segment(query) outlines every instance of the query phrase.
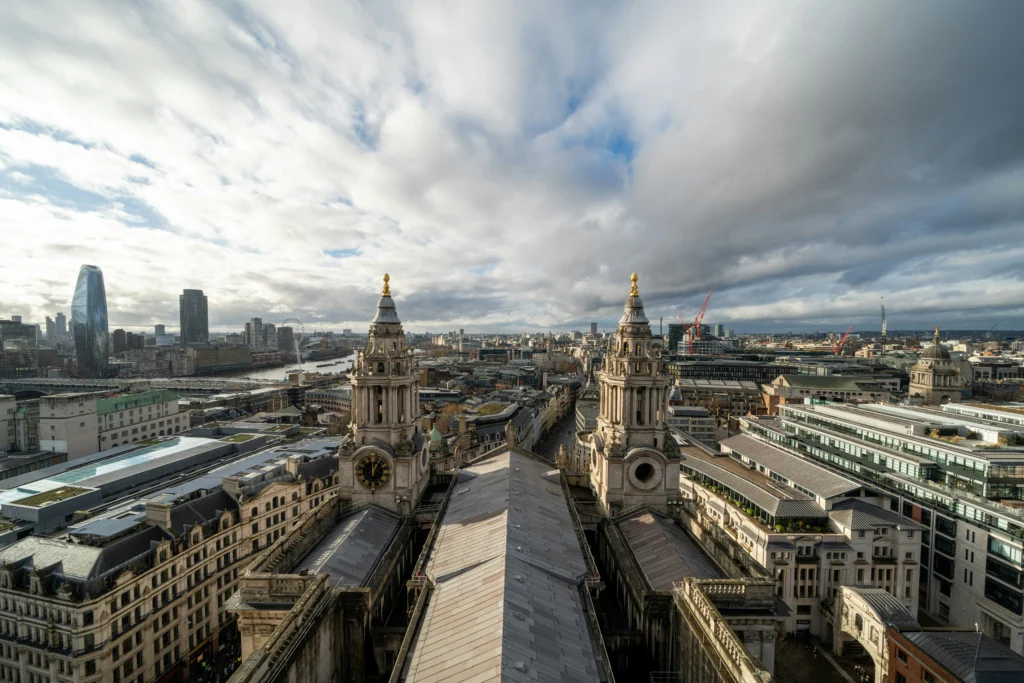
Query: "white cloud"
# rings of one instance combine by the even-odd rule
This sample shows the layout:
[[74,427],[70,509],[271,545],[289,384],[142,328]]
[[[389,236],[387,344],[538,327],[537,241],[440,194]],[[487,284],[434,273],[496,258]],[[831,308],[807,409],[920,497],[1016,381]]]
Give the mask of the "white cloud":
[[1024,59],[1009,17],[996,11],[942,12],[859,3],[840,7],[785,2],[767,9],[691,4],[307,2],[295,7],[267,1],[222,7],[202,2],[144,5],[37,2],[0,7],[0,304],[36,321],[68,304],[79,264],[96,263],[105,273],[113,325],[175,323],[178,292],[188,286],[209,294],[214,328],[238,327],[250,315],[307,318],[342,327],[369,319],[381,272],[391,272],[402,316],[414,328],[565,325],[617,317],[630,272],[637,269],[652,316],[696,308],[707,289],[716,289],[708,319],[757,325],[870,319],[880,297],[903,302],[907,323],[1021,319],[1022,274],[1016,260],[1024,229],[1018,188],[1024,171],[1023,99],[1010,66]]

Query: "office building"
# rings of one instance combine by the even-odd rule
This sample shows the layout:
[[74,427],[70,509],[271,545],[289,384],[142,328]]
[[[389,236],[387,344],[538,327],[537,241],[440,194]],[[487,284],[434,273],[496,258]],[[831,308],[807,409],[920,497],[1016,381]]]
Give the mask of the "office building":
[[253,317],[245,326],[245,342],[249,347],[258,348],[263,345],[263,340],[262,319]]
[[692,379],[738,381],[749,381],[761,384],[770,383],[780,375],[797,373],[797,368],[793,365],[744,360],[724,359],[711,359],[707,360],[676,360],[667,363],[668,372],[676,379]]
[[685,337],[685,333],[688,326],[684,324],[676,323],[670,323],[668,326],[668,351],[673,352],[678,351],[683,352],[687,351],[685,347],[679,348]]
[[48,344],[52,346],[56,343],[56,325],[53,319],[48,316],[45,318],[46,332],[46,337]]
[[35,377],[38,371],[38,354],[37,327],[12,320],[0,320],[0,378]]
[[111,336],[113,352],[116,355],[124,352],[127,348],[127,339],[125,330],[119,328],[119,329],[114,330]]
[[[226,605],[248,563],[274,541],[295,531],[318,512],[336,475],[335,442],[304,443],[302,453],[280,448],[247,456],[193,479],[186,480],[107,509],[100,508],[94,517],[71,525],[65,534],[50,537],[30,536],[0,550],[0,561],[12,574],[0,587],[4,644],[0,664],[5,680],[68,683],[134,683],[138,681],[200,680],[218,648],[237,640],[236,622]],[[10,507],[26,513],[40,513],[62,504],[69,492],[76,503],[88,488],[69,487],[22,497]],[[39,617],[41,625],[14,624]],[[36,580],[37,573],[45,573],[47,580]]]
[[201,290],[185,289],[179,297],[180,337],[182,345],[195,344],[202,344],[209,341],[208,299]]
[[155,336],[162,336],[166,334],[165,329],[165,325],[159,324],[154,326],[154,332]]
[[781,405],[778,421],[743,420],[744,430],[821,462],[891,497],[890,510],[924,526],[919,591],[919,607],[944,625],[963,628],[977,624],[984,633],[1021,654],[1024,647],[1024,516],[1019,507],[1024,497],[1024,426],[945,410],[876,404],[855,406],[825,405]]
[[590,325],[590,335],[594,337],[596,337],[598,333],[598,323],[596,322],[591,322]]
[[141,333],[138,334],[130,332],[125,333],[125,349],[128,350],[136,349],[140,350],[145,348],[146,344],[146,335]]
[[66,317],[63,312],[58,312],[56,315],[56,329],[57,333],[61,335],[65,335],[68,333]]
[[69,393],[45,396],[40,399],[39,431],[40,449],[56,453],[65,453],[69,461],[99,452],[97,408],[97,394],[87,393]]
[[278,349],[278,343],[276,325],[268,323],[262,325],[262,347],[270,349]]
[[296,346],[295,336],[291,327],[285,326],[277,329],[277,337],[276,348],[283,354],[297,354],[298,350]]
[[697,406],[669,405],[667,409],[667,424],[672,427],[692,437],[712,449],[717,448],[716,432],[717,422],[707,409]]
[[91,265],[83,265],[80,270],[72,302],[72,332],[76,353],[78,373],[80,377],[105,378],[109,349],[107,307],[104,281],[102,272],[98,267]]
[[835,599],[840,585],[868,585],[884,589],[916,618],[918,607],[918,576],[924,526],[889,510],[889,499],[852,480],[750,436],[739,435],[721,441],[722,453],[714,453],[689,439],[677,437],[683,456],[681,467],[683,496],[695,503],[700,518],[727,531],[747,553],[776,578],[778,596],[787,606],[783,632],[824,636],[833,620],[828,603]]

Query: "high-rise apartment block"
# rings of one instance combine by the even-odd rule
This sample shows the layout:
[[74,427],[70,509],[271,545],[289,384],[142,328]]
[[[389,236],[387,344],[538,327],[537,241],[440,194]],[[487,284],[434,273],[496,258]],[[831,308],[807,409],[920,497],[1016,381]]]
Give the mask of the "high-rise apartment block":
[[295,339],[292,327],[285,326],[277,329],[277,344],[276,348],[283,353],[297,353],[297,349],[295,345]]
[[126,332],[122,329],[115,329],[112,334],[112,346],[114,355],[119,354],[126,350]]
[[270,323],[262,325],[262,346],[266,348],[277,348],[278,343],[276,326]]
[[[105,377],[109,349],[108,322],[104,280],[102,272],[98,267],[91,265],[83,265],[80,270],[72,304],[72,331],[74,340],[79,376],[86,377]],[[61,314],[57,314],[59,323]]]
[[254,317],[247,322],[245,328],[245,343],[249,346],[255,348],[259,348],[263,346],[263,327],[261,318]]
[[180,331],[182,345],[207,343],[209,340],[208,300],[202,290],[185,289],[179,297]]

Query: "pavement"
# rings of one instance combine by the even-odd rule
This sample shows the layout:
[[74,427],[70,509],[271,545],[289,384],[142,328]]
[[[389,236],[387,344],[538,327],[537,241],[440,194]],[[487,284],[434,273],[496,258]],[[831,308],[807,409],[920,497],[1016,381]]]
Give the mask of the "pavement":
[[830,655],[826,657],[817,639],[807,638],[790,638],[777,640],[775,656],[775,680],[780,682],[799,681],[824,681],[849,683],[854,680],[840,667],[836,666],[835,660]]

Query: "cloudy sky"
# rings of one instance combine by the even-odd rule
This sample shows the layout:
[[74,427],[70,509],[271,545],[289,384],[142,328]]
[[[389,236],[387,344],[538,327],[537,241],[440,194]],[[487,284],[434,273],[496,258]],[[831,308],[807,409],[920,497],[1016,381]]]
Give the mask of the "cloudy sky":
[[112,327],[177,326],[177,296],[184,287],[207,291],[213,329],[235,329],[257,314],[270,323],[294,316],[315,327],[365,327],[387,270],[406,329],[572,329],[594,320],[613,326],[636,270],[650,317],[693,316],[709,288],[715,290],[706,319],[740,330],[877,328],[880,296],[890,309],[890,327],[1024,327],[1024,10],[1022,2],[578,2],[338,2],[50,2],[0,3],[0,316],[19,314],[34,322],[67,308],[81,263],[104,269]]

